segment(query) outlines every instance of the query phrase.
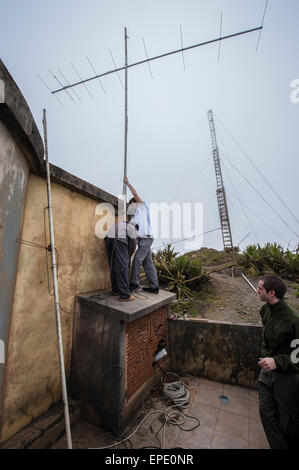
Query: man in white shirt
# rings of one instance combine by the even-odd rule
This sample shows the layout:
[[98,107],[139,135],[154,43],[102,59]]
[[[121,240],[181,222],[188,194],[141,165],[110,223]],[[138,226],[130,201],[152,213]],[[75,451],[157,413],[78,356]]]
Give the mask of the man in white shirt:
[[150,287],[143,287],[143,290],[157,294],[158,294],[159,290],[157,273],[153,262],[151,248],[153,241],[153,236],[150,221],[150,215],[148,207],[144,201],[139,196],[136,191],[131,185],[125,176],[124,183],[130,188],[133,198],[129,201],[128,214],[133,217],[130,222],[139,226],[138,235],[138,248],[135,254],[132,267],[132,279],[131,286],[133,291],[139,287],[139,276],[142,265],[143,266],[149,286]]

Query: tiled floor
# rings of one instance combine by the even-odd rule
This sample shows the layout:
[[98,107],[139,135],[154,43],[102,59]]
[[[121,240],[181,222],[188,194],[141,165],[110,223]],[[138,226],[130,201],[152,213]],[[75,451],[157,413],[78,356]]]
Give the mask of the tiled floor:
[[[190,393],[190,405],[184,410],[185,416],[177,412],[174,408],[170,408],[161,394],[157,396],[149,396],[145,399],[144,404],[123,434],[121,439],[110,433],[80,421],[72,431],[73,448],[101,448],[121,441],[122,438],[132,436],[127,440],[112,447],[112,449],[131,448],[151,448],[155,447],[169,449],[173,448],[196,449],[264,449],[269,448],[260,420],[258,408],[258,395],[256,390],[216,382],[202,378],[196,378],[188,376],[183,379],[186,387]],[[53,448],[65,448],[65,438],[61,438]],[[179,426],[169,422],[169,412],[173,413],[171,417],[183,424]],[[228,397],[222,401],[220,396]]]

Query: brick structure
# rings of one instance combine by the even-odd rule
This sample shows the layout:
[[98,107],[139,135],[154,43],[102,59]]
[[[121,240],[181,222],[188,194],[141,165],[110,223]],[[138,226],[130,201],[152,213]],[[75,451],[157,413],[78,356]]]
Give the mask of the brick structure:
[[[156,353],[163,347],[168,345],[167,334],[167,307],[162,307],[156,311],[132,322],[126,324],[125,334],[126,338],[125,342],[126,356],[126,400],[129,400],[151,377],[158,366],[154,361]],[[167,359],[166,357],[161,360],[161,365],[165,364]]]
[[101,299],[96,292],[85,294],[78,296],[78,307],[75,320],[71,381],[71,394],[73,398],[82,401],[81,418],[86,421],[118,432],[122,431],[149,391],[161,379],[162,373],[161,368],[167,370],[168,362],[168,354],[156,364],[155,356],[162,348],[168,348],[168,304],[176,298],[175,294],[160,290],[159,294],[148,294],[146,298],[136,299],[132,302],[119,302],[115,297],[108,295]]

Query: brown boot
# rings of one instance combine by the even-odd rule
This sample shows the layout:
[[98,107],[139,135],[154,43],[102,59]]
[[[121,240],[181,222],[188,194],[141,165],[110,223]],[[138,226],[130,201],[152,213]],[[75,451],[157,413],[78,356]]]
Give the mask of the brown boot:
[[125,301],[130,301],[135,300],[135,298],[132,294],[129,298],[120,298],[117,300],[122,301],[124,302]]

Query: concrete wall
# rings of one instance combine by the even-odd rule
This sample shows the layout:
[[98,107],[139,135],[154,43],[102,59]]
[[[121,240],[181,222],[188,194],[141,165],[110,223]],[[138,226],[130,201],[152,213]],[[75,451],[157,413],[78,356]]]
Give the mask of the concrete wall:
[[178,320],[169,322],[169,338],[171,365],[171,370],[175,371],[208,378],[212,380],[243,386],[255,388],[260,368],[257,366],[262,340],[262,327],[257,325],[224,323],[202,320]]
[[[50,254],[44,249],[21,243],[14,296],[7,356],[6,377],[4,390],[2,440],[6,439],[43,412],[60,399],[60,376],[56,332],[54,301],[48,290],[48,277],[52,288]],[[61,306],[70,314],[61,310],[62,325],[66,370],[69,375],[71,353],[74,304],[75,296],[79,293],[110,287],[109,269],[103,240],[96,237],[94,229],[97,219],[94,212],[97,202],[58,184],[52,184],[53,215],[55,227],[55,244],[58,254],[59,295]],[[47,205],[46,179],[30,173],[21,239],[45,246],[44,210]],[[47,274],[46,256],[48,256],[49,269]]]
[[[0,358],[0,406],[2,402],[3,385],[5,373],[5,363],[6,359],[9,333],[10,317],[12,307],[17,269],[19,246],[17,240],[20,235],[24,203],[26,192],[29,166],[13,137],[4,124],[0,120],[0,232],[0,338],[4,354],[4,358]],[[0,426],[1,424],[1,407],[0,409]]]
[[[5,343],[5,364],[0,364],[0,442],[4,442],[62,398],[61,391],[54,300],[48,290],[48,281],[52,292],[52,276],[50,254],[44,247],[49,244],[48,218],[45,209],[48,205],[42,140],[28,106],[17,86],[0,59],[0,170],[1,192],[0,249],[0,284],[1,290],[0,335],[1,345]],[[110,287],[109,269],[103,240],[96,237],[95,226],[100,217],[95,211],[99,202],[107,202],[117,206],[117,198],[51,164],[52,196],[55,240],[58,256],[58,280],[61,310],[62,329],[67,377],[70,371],[75,294]],[[104,221],[108,224],[114,222],[114,216],[107,214]],[[32,246],[33,242],[43,247]]]

